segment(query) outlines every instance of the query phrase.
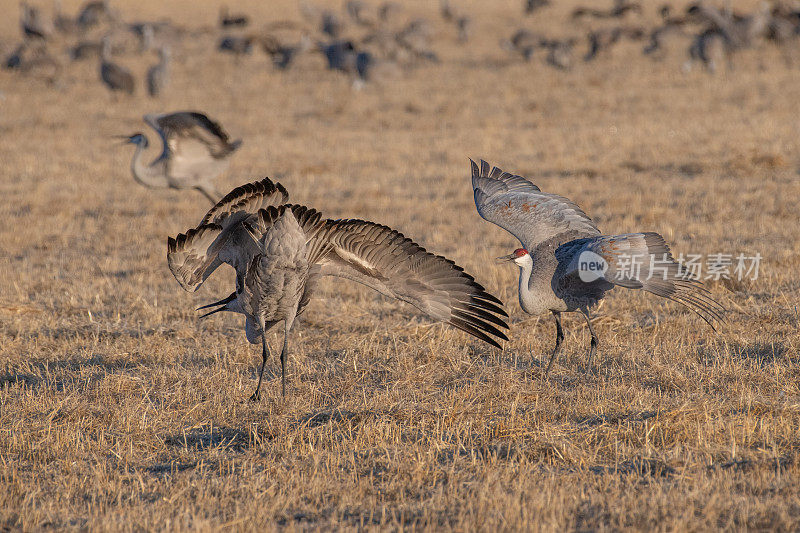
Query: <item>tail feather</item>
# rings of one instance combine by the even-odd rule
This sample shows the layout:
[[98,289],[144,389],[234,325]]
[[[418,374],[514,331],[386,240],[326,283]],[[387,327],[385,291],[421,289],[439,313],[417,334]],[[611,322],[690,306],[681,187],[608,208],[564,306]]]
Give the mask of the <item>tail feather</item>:
[[694,278],[674,259],[668,246],[661,235],[652,232],[598,237],[587,243],[587,249],[601,256],[608,263],[604,278],[611,283],[628,288],[638,288],[681,304],[693,311],[716,331],[716,324],[723,323],[725,310],[723,306],[715,300],[700,280]]

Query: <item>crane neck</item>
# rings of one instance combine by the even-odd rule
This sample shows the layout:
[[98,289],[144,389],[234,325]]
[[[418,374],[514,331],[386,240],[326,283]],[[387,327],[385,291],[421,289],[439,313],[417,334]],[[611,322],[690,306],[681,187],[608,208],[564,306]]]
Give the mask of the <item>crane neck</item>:
[[533,266],[533,261],[529,259],[520,265],[519,288],[519,298],[521,307],[527,312],[531,313],[533,311],[534,303],[533,304],[534,296],[532,290],[531,292],[530,283]]
[[146,187],[155,188],[165,188],[169,186],[167,178],[162,165],[157,163],[149,165],[144,162],[144,154],[147,144],[145,141],[137,144],[131,164],[131,169],[135,180]]

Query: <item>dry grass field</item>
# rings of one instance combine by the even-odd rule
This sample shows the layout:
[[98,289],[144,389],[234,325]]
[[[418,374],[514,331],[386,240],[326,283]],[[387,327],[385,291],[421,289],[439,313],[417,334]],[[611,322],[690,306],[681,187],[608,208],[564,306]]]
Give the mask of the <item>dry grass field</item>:
[[[576,2],[564,2],[523,20],[519,1],[458,3],[473,15],[473,38],[464,45],[438,18],[437,3],[404,2],[405,15],[431,18],[440,64],[424,64],[356,91],[347,75],[326,70],[320,54],[307,54],[288,72],[278,72],[260,51],[237,62],[213,50],[214,37],[190,42],[176,56],[172,85],[162,99],[113,96],[98,82],[96,60],[67,66],[58,83],[0,70],[0,505],[0,530],[246,530],[359,528],[489,530],[798,530],[800,526],[800,140],[800,65],[787,66],[780,51],[768,44],[738,54],[733,70],[681,72],[686,42],[661,62],[642,57],[640,43],[625,43],[600,59],[560,72],[537,59],[527,64],[500,48],[499,41],[523,25],[556,36],[584,35],[588,26],[567,17]],[[220,270],[195,295],[182,291],[166,266],[166,238],[196,225],[209,206],[200,193],[144,189],[128,172],[132,149],[111,136],[145,131],[144,112],[202,109],[244,143],[219,183],[224,190],[268,175],[286,185],[293,201],[313,206],[329,217],[360,217],[391,225],[427,248],[452,258],[504,301],[512,319],[511,339],[500,352],[458,331],[420,318],[413,308],[345,281],[327,280],[294,331],[286,402],[280,397],[280,366],[270,360],[261,402],[247,402],[256,382],[261,351],[245,341],[242,317],[222,313],[200,322],[194,308],[231,292],[233,272]],[[516,300],[517,268],[492,261],[519,246],[509,234],[479,218],[472,202],[468,157],[481,157],[579,203],[605,232],[658,231],[677,253],[762,255],[758,279],[711,282],[710,289],[729,310],[727,325],[716,334],[686,309],[649,295],[617,288],[597,311],[594,323],[601,342],[596,375],[582,374],[590,334],[580,316],[565,316],[566,347],[548,382],[541,375],[555,338],[552,318],[525,316]],[[217,2],[115,2],[127,20],[169,18],[191,28],[216,24]],[[301,18],[294,1],[238,3],[255,21]],[[0,44],[9,47],[18,39],[17,1],[1,1]],[[141,77],[156,55],[116,57]],[[647,3],[646,20],[656,21],[656,5]],[[64,11],[74,14],[79,2],[64,1]],[[282,338],[277,327],[269,340],[275,349]],[[733,3],[750,10],[757,2]]]

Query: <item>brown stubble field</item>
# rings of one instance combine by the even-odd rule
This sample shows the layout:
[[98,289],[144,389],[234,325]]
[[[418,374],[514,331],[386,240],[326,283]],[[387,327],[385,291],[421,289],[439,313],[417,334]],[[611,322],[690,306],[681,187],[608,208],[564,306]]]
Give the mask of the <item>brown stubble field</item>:
[[[520,23],[520,2],[463,2],[473,16],[474,38],[464,46],[438,21],[434,3],[406,3],[406,12],[430,17],[441,30],[434,44],[443,61],[355,91],[346,75],[326,71],[319,55],[304,56],[293,71],[277,73],[260,52],[237,63],[212,51],[213,39],[188,45],[173,67],[173,84],[163,99],[113,97],[98,83],[95,62],[68,67],[58,85],[0,70],[0,216],[0,527],[7,529],[175,530],[307,528],[609,530],[797,529],[800,525],[800,290],[799,65],[789,69],[771,46],[741,53],[732,72],[682,74],[683,44],[661,63],[642,58],[640,43],[621,46],[609,56],[566,72],[509,57],[497,42],[522,24],[559,37],[585,31],[568,20],[569,1]],[[268,175],[285,184],[293,201],[313,206],[329,217],[361,217],[391,225],[429,249],[452,258],[508,304],[512,340],[499,352],[460,332],[420,319],[412,308],[341,280],[326,281],[293,334],[287,400],[280,399],[279,365],[270,360],[260,403],[246,401],[256,383],[260,349],[245,342],[241,318],[222,314],[198,322],[194,308],[231,292],[232,273],[220,271],[194,295],[182,291],[165,265],[166,238],[195,225],[209,206],[200,194],[147,190],[134,183],[128,169],[132,147],[117,144],[111,136],[145,130],[142,113],[196,108],[219,120],[244,145],[219,183],[224,189]],[[583,375],[588,332],[580,316],[565,316],[566,346],[549,381],[542,381],[542,367],[555,339],[552,319],[525,316],[516,301],[516,270],[492,260],[518,246],[511,236],[478,218],[472,201],[467,157],[484,158],[579,203],[605,232],[658,231],[681,253],[760,253],[763,257],[758,280],[709,285],[729,310],[728,325],[716,334],[680,306],[619,288],[594,314],[600,345],[597,374]],[[216,22],[218,4],[212,1],[194,21],[182,14],[195,3],[143,1],[119,6],[128,19],[168,17],[193,27]],[[238,6],[256,19],[300,18],[292,2],[251,2]],[[17,2],[3,1],[2,43],[17,39]],[[153,60],[132,55],[116,58],[140,75]]]

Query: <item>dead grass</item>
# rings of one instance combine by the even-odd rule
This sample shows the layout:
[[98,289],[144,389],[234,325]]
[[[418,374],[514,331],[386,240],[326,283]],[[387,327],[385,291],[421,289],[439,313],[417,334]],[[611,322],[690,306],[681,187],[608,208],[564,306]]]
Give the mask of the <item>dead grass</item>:
[[[800,70],[786,67],[776,49],[743,52],[734,71],[715,76],[680,73],[681,53],[656,64],[642,58],[639,45],[623,45],[610,56],[565,72],[509,59],[497,41],[519,25],[519,4],[470,2],[477,35],[464,47],[444,28],[435,45],[444,60],[354,93],[347,78],[324,70],[319,57],[304,57],[296,69],[279,74],[258,54],[237,64],[205,48],[176,62],[174,85],[162,101],[111,98],[97,82],[94,63],[69,68],[60,87],[0,70],[1,112],[0,363],[0,526],[11,529],[170,530],[309,528],[607,530],[797,529],[800,525],[800,311],[798,120]],[[233,315],[198,322],[192,308],[230,290],[231,276],[220,273],[195,296],[181,291],[164,262],[166,237],[196,224],[207,207],[201,195],[140,189],[128,175],[129,149],[115,145],[109,136],[143,130],[142,113],[187,108],[203,109],[244,142],[222,187],[270,174],[286,185],[296,202],[307,203],[331,217],[365,217],[396,227],[425,246],[454,259],[506,302],[514,320],[512,341],[499,353],[458,332],[419,319],[412,309],[341,281],[326,283],[294,334],[288,400],[281,401],[273,360],[261,403],[248,403],[260,359]],[[510,236],[477,218],[467,180],[469,156],[485,158],[575,200],[608,232],[658,230],[678,253],[759,252],[763,258],[759,280],[712,287],[731,311],[728,327],[715,336],[700,320],[673,304],[619,289],[597,312],[596,328],[601,340],[598,375],[582,375],[588,333],[579,317],[565,318],[567,348],[550,382],[541,382],[541,366],[553,343],[553,323],[523,315],[516,302],[515,273],[490,261],[516,246]],[[128,18],[179,18],[194,2],[146,2],[121,7]],[[554,36],[581,32],[566,20],[571,3],[559,4],[552,14],[523,21]],[[291,2],[248,2],[239,8],[265,20],[298,16]],[[214,23],[218,5],[210,2],[193,25]],[[121,57],[140,74],[154,58]],[[2,36],[16,35],[16,17],[0,21]],[[434,17],[433,7],[417,1],[407,11]]]

